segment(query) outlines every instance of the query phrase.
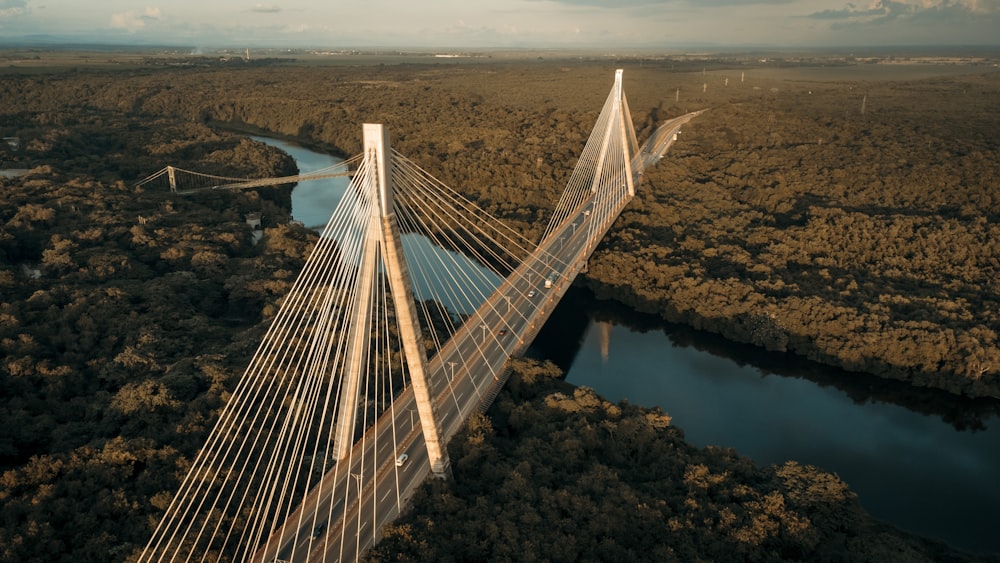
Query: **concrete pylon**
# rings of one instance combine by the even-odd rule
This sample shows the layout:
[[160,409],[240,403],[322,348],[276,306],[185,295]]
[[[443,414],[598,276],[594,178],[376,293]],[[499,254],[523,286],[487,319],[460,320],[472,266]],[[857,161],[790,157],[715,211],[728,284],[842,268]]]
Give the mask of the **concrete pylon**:
[[[633,158],[637,151],[637,142],[627,103],[625,99],[622,80],[623,70],[617,69],[612,91],[614,98],[614,112],[608,120],[603,135],[601,149],[597,159],[596,171],[591,187],[591,192],[596,194],[598,186],[603,177],[603,171],[606,159],[608,156],[607,152],[610,145],[609,141],[617,131],[620,136],[620,143],[622,147],[624,162],[631,167]],[[635,195],[633,176],[631,171],[625,175],[627,193],[630,198]]]
[[358,404],[360,396],[360,379],[369,362],[369,344],[371,337],[371,305],[376,267],[378,232],[376,222],[370,219],[364,235],[364,246],[360,267],[356,298],[354,299],[351,321],[352,333],[348,344],[345,380],[341,394],[338,410],[338,423],[335,435],[333,457],[338,460],[344,459],[353,447]]
[[631,168],[642,163],[634,158],[638,151],[638,144],[622,82],[622,70],[618,68],[616,72],[615,87],[617,92],[618,112],[622,148],[624,152],[624,161],[630,169],[630,173],[626,175],[628,197],[634,197],[635,193],[634,177],[636,172]]
[[617,68],[613,88],[615,99],[615,114],[613,119],[609,120],[608,129],[608,137],[616,128],[620,136],[619,142],[622,148],[624,164],[630,168],[625,180],[628,197],[634,197],[635,189],[632,170],[633,160],[638,146],[623,86],[623,70]]
[[[380,246],[381,252],[366,250],[362,263],[365,270],[375,276],[375,267],[365,268],[367,257],[381,255],[394,305],[402,343],[432,472],[439,478],[450,477],[450,462],[443,444],[427,381],[427,361],[408,272],[402,248],[398,224],[393,208],[393,195],[391,177],[392,162],[387,133],[381,124],[363,124],[364,154],[372,160],[375,167],[376,191],[372,196],[377,198],[376,212],[378,217],[373,217],[366,234],[367,240]],[[349,349],[349,369],[342,397],[349,402],[342,401],[337,434],[338,441],[345,440],[336,450],[338,459],[342,459],[353,445],[345,443],[348,437],[353,438],[353,423],[357,414],[349,405],[357,406],[357,383],[363,363],[354,363],[355,350],[368,343],[369,332],[366,314],[355,310],[355,321],[360,323],[354,332]],[[359,288],[359,299],[363,299],[365,310],[370,310],[370,289],[367,295],[362,295],[363,289]],[[361,281],[370,287],[373,278],[364,279],[364,274]],[[352,428],[348,434],[347,425]]]

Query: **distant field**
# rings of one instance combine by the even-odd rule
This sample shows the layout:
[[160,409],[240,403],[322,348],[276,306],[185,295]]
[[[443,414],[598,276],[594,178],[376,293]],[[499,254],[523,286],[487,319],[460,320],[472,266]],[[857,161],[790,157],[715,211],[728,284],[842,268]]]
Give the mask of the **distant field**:
[[[934,56],[898,58],[892,56],[868,57],[845,65],[843,53],[829,53],[756,55],[752,53],[689,53],[681,51],[591,50],[517,49],[494,50],[463,50],[445,47],[416,50],[384,49],[355,50],[285,49],[249,49],[250,61],[257,64],[292,64],[298,66],[357,66],[431,64],[438,65],[464,65],[480,63],[549,63],[558,61],[564,64],[601,62],[632,63],[646,61],[652,63],[669,61],[678,65],[677,70],[707,69],[707,73],[738,80],[740,70],[753,71],[758,79],[773,80],[814,81],[860,81],[911,80],[1000,70],[1000,55]],[[0,75],[45,73],[86,69],[103,70],[131,70],[146,66],[224,66],[241,64],[247,52],[241,49],[204,50],[185,48],[108,48],[73,49],[67,48],[0,48]]]
[[[966,74],[978,74],[991,69],[998,70],[996,63],[966,63],[887,62],[875,64],[863,63],[840,66],[815,66],[769,67],[765,64],[758,65],[753,71],[757,77],[775,80],[835,81],[877,81],[900,80],[919,80],[941,76],[950,76]],[[720,74],[725,71],[715,71]]]

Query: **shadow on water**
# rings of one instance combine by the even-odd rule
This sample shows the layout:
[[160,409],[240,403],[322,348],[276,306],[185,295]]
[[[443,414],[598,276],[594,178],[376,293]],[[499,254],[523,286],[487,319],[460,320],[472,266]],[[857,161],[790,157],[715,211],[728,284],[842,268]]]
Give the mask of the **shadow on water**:
[[567,293],[537,337],[529,352],[531,357],[552,360],[563,372],[568,372],[580,348],[590,320],[624,326],[637,333],[663,332],[668,342],[675,347],[689,348],[734,362],[738,367],[755,367],[761,374],[808,380],[822,387],[832,387],[843,391],[857,404],[876,402],[898,405],[916,413],[936,417],[960,431],[986,430],[986,421],[1000,417],[1000,401],[993,399],[971,399],[936,389],[915,387],[905,383],[823,365],[789,353],[770,352],[752,345],[733,342],[718,335],[667,322],[653,315],[639,313],[615,302],[597,300],[589,290],[574,285]]

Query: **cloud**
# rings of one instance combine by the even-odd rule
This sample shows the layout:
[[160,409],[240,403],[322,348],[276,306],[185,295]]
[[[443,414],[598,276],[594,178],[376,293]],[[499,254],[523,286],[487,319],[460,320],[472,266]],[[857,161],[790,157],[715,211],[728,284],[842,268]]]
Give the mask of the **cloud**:
[[124,29],[130,33],[134,33],[146,27],[147,23],[159,20],[161,16],[160,8],[147,7],[141,12],[133,10],[112,15],[110,25],[112,29]]
[[812,19],[852,22],[884,23],[904,18],[925,19],[931,17],[944,17],[953,18],[967,16],[972,17],[1000,13],[1000,0],[875,0],[867,7],[859,7],[852,3],[846,4],[845,8],[837,10],[822,10],[805,16]]
[[976,14],[1000,14],[1000,0],[954,0],[950,1],[926,2],[933,5],[939,5],[943,8],[956,8]]
[[[655,6],[660,7],[666,7],[670,4],[674,7],[687,7],[691,6],[704,7],[741,6],[784,4],[792,3],[797,0],[550,0],[557,3],[572,6],[606,8],[642,8]],[[998,0],[981,0],[988,2]],[[528,0],[532,2],[541,0]]]
[[[557,3],[576,6],[591,7],[615,8],[638,7],[660,4],[665,4],[664,0],[551,0]],[[527,0],[530,1],[545,1],[543,0]]]
[[27,0],[0,0],[0,19],[12,18],[14,17],[23,15],[27,13]]
[[281,7],[276,4],[268,4],[256,3],[250,10],[251,12],[264,13],[277,13],[281,12]]
[[879,1],[878,4],[868,8],[858,8],[854,3],[848,3],[845,8],[837,10],[828,9],[810,14],[807,17],[814,19],[829,20],[840,20],[877,17],[887,15],[890,10]]

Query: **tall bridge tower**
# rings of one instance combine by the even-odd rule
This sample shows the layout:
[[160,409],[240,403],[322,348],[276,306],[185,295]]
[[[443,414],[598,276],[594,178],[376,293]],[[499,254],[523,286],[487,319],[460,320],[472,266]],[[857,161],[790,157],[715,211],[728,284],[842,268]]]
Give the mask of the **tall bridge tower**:
[[386,272],[397,318],[407,367],[409,371],[420,421],[433,475],[445,479],[450,472],[450,461],[444,448],[427,381],[426,353],[423,345],[410,278],[403,252],[397,218],[393,209],[392,164],[388,133],[381,124],[363,124],[364,157],[369,161],[369,170],[375,171],[358,184],[359,189],[368,190],[368,196],[375,202],[363,228],[366,242],[361,261],[361,275],[358,295],[353,304],[353,328],[348,347],[348,364],[344,392],[341,396],[334,452],[335,459],[345,459],[353,445],[361,376],[366,367],[370,336],[373,282],[380,263]]

